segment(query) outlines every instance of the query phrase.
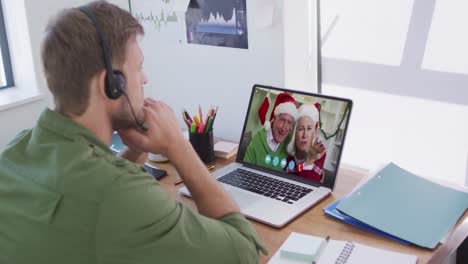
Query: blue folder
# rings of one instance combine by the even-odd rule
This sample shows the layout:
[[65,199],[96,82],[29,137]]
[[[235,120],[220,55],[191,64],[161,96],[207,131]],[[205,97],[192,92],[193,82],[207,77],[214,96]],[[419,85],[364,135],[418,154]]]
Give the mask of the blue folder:
[[468,192],[449,188],[418,176],[395,165],[390,163],[336,206],[337,210],[346,215],[375,228],[419,246],[433,249],[453,227],[468,207]]
[[336,208],[337,205],[344,199],[346,199],[346,197],[339,199],[332,203],[327,206],[328,207],[323,208],[324,213],[328,216],[342,221],[362,229],[390,239],[396,241],[405,245],[410,245],[411,243],[409,242],[394,236],[381,231],[368,225],[339,212]]

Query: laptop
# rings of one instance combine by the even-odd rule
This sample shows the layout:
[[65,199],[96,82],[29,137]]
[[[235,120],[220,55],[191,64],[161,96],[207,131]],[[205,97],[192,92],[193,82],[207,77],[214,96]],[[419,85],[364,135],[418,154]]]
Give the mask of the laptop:
[[[348,99],[285,89],[256,84],[253,86],[240,140],[236,161],[214,172],[213,175],[238,204],[243,214],[249,218],[278,228],[283,226],[308,209],[329,195],[334,190],[352,107],[352,101]],[[312,165],[310,160],[306,163],[298,157],[288,154],[286,145],[293,141],[290,149],[299,146],[296,154],[300,152],[302,134],[305,129],[298,129],[295,134],[295,123],[288,123],[290,127],[282,127],[283,145],[279,144],[275,154],[259,149],[259,137],[267,138],[266,126],[271,127],[270,140],[273,136],[275,128],[272,121],[272,126],[267,126],[272,111],[280,108],[275,106],[277,97],[279,101],[288,101],[292,97],[298,109],[310,109],[302,111],[303,115],[310,116],[311,106],[315,106],[318,119],[317,135],[322,147],[317,152]],[[185,186],[178,190],[183,195],[190,196],[190,192]],[[252,159],[252,152],[256,151],[256,159]],[[263,125],[260,115],[266,116]],[[265,148],[267,143],[266,138],[263,142]],[[301,127],[307,127],[308,123],[304,123]],[[284,122],[277,116],[278,122]],[[298,135],[295,141],[293,134]],[[299,107],[304,104],[309,106]]]

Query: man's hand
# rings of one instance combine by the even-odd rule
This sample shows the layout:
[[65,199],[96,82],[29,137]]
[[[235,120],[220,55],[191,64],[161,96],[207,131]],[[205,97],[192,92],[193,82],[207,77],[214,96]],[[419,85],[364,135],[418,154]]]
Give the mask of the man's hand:
[[135,151],[157,153],[161,154],[171,159],[171,148],[177,148],[178,142],[185,141],[180,127],[177,121],[174,111],[166,104],[160,101],[156,101],[150,98],[146,98],[144,103],[145,125],[149,130],[146,132],[142,132],[135,129],[124,129],[118,131],[125,145]]

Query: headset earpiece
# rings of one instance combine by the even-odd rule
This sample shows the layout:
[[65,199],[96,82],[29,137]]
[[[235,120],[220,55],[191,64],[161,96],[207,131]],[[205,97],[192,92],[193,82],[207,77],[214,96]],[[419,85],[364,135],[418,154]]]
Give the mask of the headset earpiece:
[[126,89],[126,80],[124,75],[121,71],[115,70],[113,71],[113,75],[115,82],[115,84],[120,90],[125,91]]
[[125,94],[126,81],[125,77],[121,71],[114,70],[110,75],[108,74],[106,75],[105,84],[105,90],[106,94],[109,98],[114,100],[119,98],[124,92]]

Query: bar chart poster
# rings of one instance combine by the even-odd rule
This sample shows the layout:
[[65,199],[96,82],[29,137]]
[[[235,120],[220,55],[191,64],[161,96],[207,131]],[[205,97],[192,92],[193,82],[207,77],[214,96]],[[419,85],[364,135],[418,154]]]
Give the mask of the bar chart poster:
[[186,25],[187,39],[187,43],[244,49],[248,49],[248,40],[247,19],[246,0],[191,0],[188,7],[185,17]]

